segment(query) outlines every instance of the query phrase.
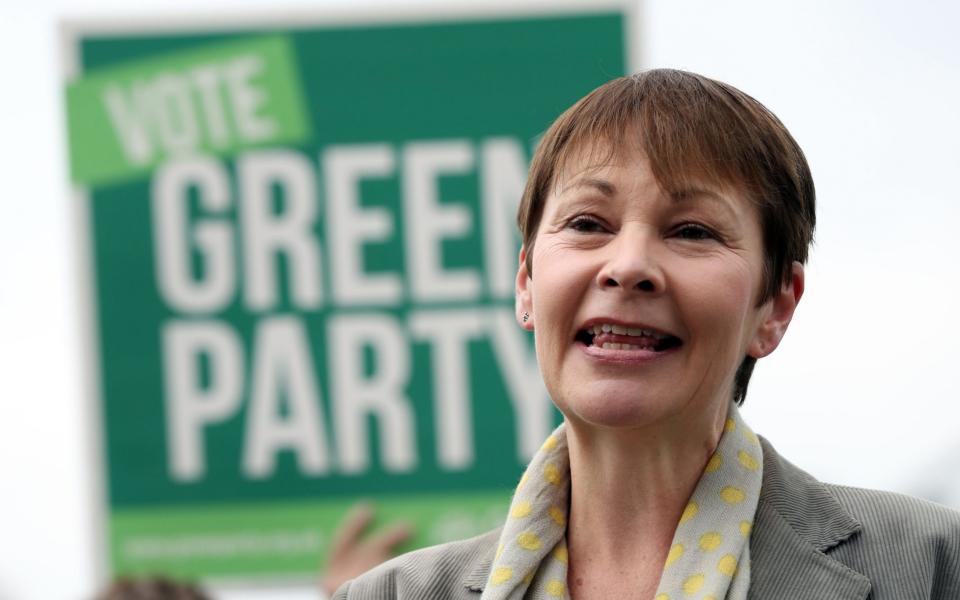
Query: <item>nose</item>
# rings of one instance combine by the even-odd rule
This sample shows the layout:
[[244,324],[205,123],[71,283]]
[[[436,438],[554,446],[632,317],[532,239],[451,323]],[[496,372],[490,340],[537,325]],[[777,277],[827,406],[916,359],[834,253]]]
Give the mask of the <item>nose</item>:
[[607,245],[604,262],[597,274],[596,283],[601,289],[643,292],[647,294],[663,293],[665,287],[665,278],[658,259],[652,234],[645,232],[632,233],[621,231],[613,242]]

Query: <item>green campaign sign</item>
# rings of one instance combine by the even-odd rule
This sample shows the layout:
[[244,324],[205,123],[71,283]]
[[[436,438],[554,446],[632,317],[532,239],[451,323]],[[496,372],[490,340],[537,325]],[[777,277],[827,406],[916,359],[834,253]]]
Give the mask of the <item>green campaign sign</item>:
[[514,322],[513,285],[519,242],[513,219],[537,137],[562,110],[589,90],[628,69],[629,16],[623,7],[568,8],[562,11],[388,18],[215,26],[76,27],[69,36],[75,66],[66,87],[71,174],[78,191],[90,301],[90,354],[102,463],[109,568],[119,573],[158,572],[209,578],[313,575],[345,510],[359,498],[375,499],[383,519],[402,518],[415,524],[418,546],[470,535],[499,524],[522,468],[558,420],[540,380],[530,337]]

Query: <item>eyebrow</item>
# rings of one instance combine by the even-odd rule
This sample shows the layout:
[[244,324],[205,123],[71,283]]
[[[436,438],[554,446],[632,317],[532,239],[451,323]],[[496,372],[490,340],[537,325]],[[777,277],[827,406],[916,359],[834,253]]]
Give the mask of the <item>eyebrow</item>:
[[683,204],[692,202],[696,200],[706,199],[711,200],[713,204],[720,206],[726,212],[736,215],[737,211],[733,207],[729,198],[711,189],[694,187],[678,190],[669,194],[669,199],[676,204]]
[[598,191],[603,195],[607,197],[612,197],[616,195],[616,187],[610,182],[602,179],[587,177],[577,179],[574,183],[563,190],[565,192],[571,189],[584,188],[589,188]]
[[[701,198],[706,198],[726,204],[726,198],[717,192],[707,188],[692,187],[675,191],[668,194],[669,199],[676,203],[681,203]],[[565,191],[572,189],[583,188],[593,189],[600,192],[604,196],[611,197],[615,196],[617,192],[616,186],[612,183],[603,179],[588,177],[578,179],[568,187]]]
[[678,203],[699,198],[708,198],[719,201],[725,201],[725,198],[720,194],[712,190],[705,188],[687,188],[668,193],[671,200]]
[[[708,199],[719,205],[727,212],[733,212],[733,208],[730,206],[728,198],[717,192],[708,188],[694,187],[689,187],[666,194],[673,204],[683,204],[702,199]],[[613,183],[604,179],[592,177],[583,177],[578,179],[560,193],[564,193],[572,189],[585,188],[596,190],[601,193],[604,197],[611,198],[617,195],[617,188]]]

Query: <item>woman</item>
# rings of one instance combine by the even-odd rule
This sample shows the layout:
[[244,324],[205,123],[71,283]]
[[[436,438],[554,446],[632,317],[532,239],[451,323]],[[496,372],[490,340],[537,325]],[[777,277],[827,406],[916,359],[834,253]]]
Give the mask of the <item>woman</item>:
[[618,598],[667,599],[960,598],[960,516],[942,507],[894,495],[821,484],[783,459],[749,429],[738,413],[755,361],[774,351],[785,333],[805,287],[803,266],[814,229],[814,187],[803,153],[781,123],[757,101],[730,86],[689,72],[657,70],[611,81],[577,102],[551,126],[537,149],[518,214],[523,243],[516,282],[518,323],[535,334],[537,358],[546,386],[566,420],[543,445],[518,486],[503,529],[473,539],[419,551],[393,560],[340,589],[337,598]]

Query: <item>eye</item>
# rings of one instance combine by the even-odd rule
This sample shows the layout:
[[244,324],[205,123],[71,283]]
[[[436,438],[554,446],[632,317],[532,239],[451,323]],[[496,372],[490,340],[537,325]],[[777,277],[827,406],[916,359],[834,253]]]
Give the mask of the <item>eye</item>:
[[602,222],[594,217],[587,215],[580,215],[571,219],[567,224],[567,228],[571,229],[577,232],[584,233],[590,233],[607,231]]
[[673,235],[681,239],[698,241],[701,240],[719,240],[719,236],[710,229],[702,225],[695,223],[685,223],[674,229]]

